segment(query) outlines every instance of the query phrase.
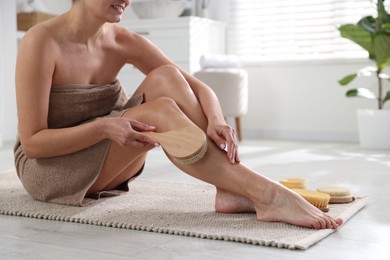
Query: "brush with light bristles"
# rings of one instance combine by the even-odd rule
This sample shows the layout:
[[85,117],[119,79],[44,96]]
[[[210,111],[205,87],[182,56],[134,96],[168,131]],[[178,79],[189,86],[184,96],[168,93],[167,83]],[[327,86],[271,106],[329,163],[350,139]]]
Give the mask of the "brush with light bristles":
[[291,189],[305,189],[306,187],[306,180],[302,178],[286,178],[279,181],[279,182],[283,185]]
[[202,158],[205,154],[207,150],[208,146],[207,142],[207,138],[204,132],[199,128],[195,126],[186,127],[177,129],[166,132],[161,133],[151,132],[143,132],[146,134],[156,139],[160,144],[166,153],[172,157],[175,161],[181,164],[191,164],[196,162]]
[[338,186],[322,186],[317,188],[317,191],[320,192],[329,194],[331,197],[329,203],[348,203],[354,201],[354,197],[352,196],[349,188],[348,187]]
[[327,212],[329,211],[328,205],[330,200],[330,195],[325,193],[303,189],[290,189],[293,191],[299,194],[300,195],[311,204],[318,208],[322,211]]

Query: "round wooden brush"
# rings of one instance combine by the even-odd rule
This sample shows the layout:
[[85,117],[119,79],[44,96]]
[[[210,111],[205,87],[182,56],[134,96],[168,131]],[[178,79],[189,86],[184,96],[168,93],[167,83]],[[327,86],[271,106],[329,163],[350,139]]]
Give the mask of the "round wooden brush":
[[287,178],[279,181],[281,184],[291,189],[305,189],[306,187],[306,180],[302,178]]
[[187,127],[176,129],[166,132],[161,133],[153,132],[144,132],[144,133],[156,139],[160,144],[166,153],[172,157],[175,161],[181,164],[191,164],[196,162],[202,158],[205,154],[207,150],[208,146],[207,142],[207,138],[204,132],[199,127],[194,126]]
[[338,186],[322,186],[317,188],[317,191],[320,192],[329,194],[331,197],[329,203],[348,203],[354,201],[354,197],[352,196],[349,188],[348,187]]

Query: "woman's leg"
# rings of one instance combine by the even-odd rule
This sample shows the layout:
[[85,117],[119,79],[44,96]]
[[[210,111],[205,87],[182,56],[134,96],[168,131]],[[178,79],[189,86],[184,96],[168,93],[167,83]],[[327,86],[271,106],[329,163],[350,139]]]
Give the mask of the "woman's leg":
[[[216,145],[209,143],[208,151],[203,158],[196,163],[189,165],[180,165],[173,161],[177,167],[192,176],[196,178],[219,187],[224,191],[230,191],[227,194],[231,200],[238,200],[240,207],[249,211],[253,207],[259,220],[268,221],[280,221],[302,226],[316,228],[335,228],[343,222],[340,220],[335,221],[307,202],[300,196],[277,183],[257,173],[241,164],[231,164],[226,160],[225,156],[222,152]],[[239,197],[248,198],[251,203],[243,203]],[[225,199],[230,199],[226,196]]]
[[[222,212],[239,212],[256,211],[259,220],[274,221],[283,221],[294,224],[304,226],[310,226],[315,228],[334,227],[341,223],[341,219],[336,222],[308,203],[301,197],[282,186],[262,176],[240,164],[231,165],[226,158],[225,152],[216,147],[213,143],[209,142],[209,148],[204,158],[197,163],[190,165],[181,165],[174,162],[178,168],[194,177],[215,185],[217,189],[216,203],[215,206],[217,211]],[[174,100],[179,107],[189,119],[205,131],[207,126],[207,121],[198,101],[194,95],[188,83],[176,68],[172,66],[163,66],[151,72],[136,92],[144,92],[147,101],[160,97],[168,97]]]
[[[168,97],[174,100],[176,103],[191,121],[206,132],[207,124],[207,120],[200,105],[188,83],[178,69],[172,66],[168,65],[166,66],[161,66],[150,73],[141,84],[135,93],[144,93],[146,102],[161,97]],[[216,186],[217,190],[215,208],[217,212],[229,213],[238,212],[255,212],[251,201],[237,194],[233,194]],[[248,205],[252,205],[249,209]]]
[[[216,192],[224,198],[215,200],[229,203],[218,203],[221,204],[231,204],[229,200],[233,198],[243,205],[242,201],[248,202],[247,209],[255,209],[258,219],[266,221],[281,221],[301,226],[317,228],[335,228],[343,221],[339,220],[335,221],[307,202],[301,197],[280,185],[260,175],[241,164],[230,164],[227,159],[225,153],[209,140],[208,149],[204,157],[196,163],[189,165],[181,165],[174,162],[180,169],[194,177],[214,185],[222,192]],[[188,90],[184,78],[180,77],[173,67],[168,66],[156,70],[144,81],[139,90],[145,93],[147,103],[127,111],[124,116],[131,118],[156,126],[156,131],[162,132],[189,125],[193,125],[192,121],[203,128],[206,124],[203,113],[195,97]],[[112,157],[125,157],[127,151],[131,154],[131,148],[116,147],[112,145],[109,152]],[[175,83],[173,94],[168,83]],[[115,166],[119,169],[125,169],[130,165],[125,163],[122,167]],[[108,165],[112,163],[108,160],[104,163]],[[155,88],[156,84],[160,84],[161,87]],[[166,95],[170,98],[160,98]],[[144,150],[138,154],[144,154]],[[155,89],[160,93],[154,92]],[[166,93],[164,89],[168,89]]]
[[[150,119],[150,124],[156,126],[158,121],[164,121],[163,127],[167,125],[166,115],[159,113],[164,112],[164,108],[171,109],[173,104],[165,104],[170,102],[166,100],[161,100],[161,97],[168,97],[176,102],[174,106],[178,105],[191,120],[202,129],[206,130],[207,124],[206,119],[200,106],[191,89],[188,85],[184,78],[176,68],[172,66],[163,66],[151,72],[145,79],[137,90],[135,94],[143,92],[147,102],[138,107],[129,110],[124,116],[131,118],[137,119],[141,122],[145,122],[147,114],[153,113],[155,116]],[[136,147],[122,147],[116,144],[112,143],[110,147],[100,175],[87,193],[92,193],[106,189],[106,190],[114,188],[120,184],[134,176],[142,166],[145,160],[147,151],[153,147],[147,147],[143,149]],[[193,124],[189,119],[188,123]],[[170,121],[175,121],[170,118]]]

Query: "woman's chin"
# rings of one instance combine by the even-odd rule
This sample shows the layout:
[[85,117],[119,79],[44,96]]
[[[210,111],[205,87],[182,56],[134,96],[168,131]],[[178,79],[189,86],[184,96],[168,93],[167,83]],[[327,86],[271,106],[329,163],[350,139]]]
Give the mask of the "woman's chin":
[[107,22],[112,23],[117,23],[121,21],[122,19],[122,15],[117,15],[119,16],[111,17],[111,18],[107,20]]

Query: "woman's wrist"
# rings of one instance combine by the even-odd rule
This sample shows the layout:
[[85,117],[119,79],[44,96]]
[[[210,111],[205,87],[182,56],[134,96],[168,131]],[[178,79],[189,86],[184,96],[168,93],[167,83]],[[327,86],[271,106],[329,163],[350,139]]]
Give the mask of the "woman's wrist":
[[97,121],[96,120],[97,126],[96,133],[99,133],[99,137],[98,138],[102,140],[109,139],[109,120],[110,119],[104,118]]
[[226,122],[223,116],[224,115],[215,115],[208,117],[208,123],[211,124],[225,124]]

